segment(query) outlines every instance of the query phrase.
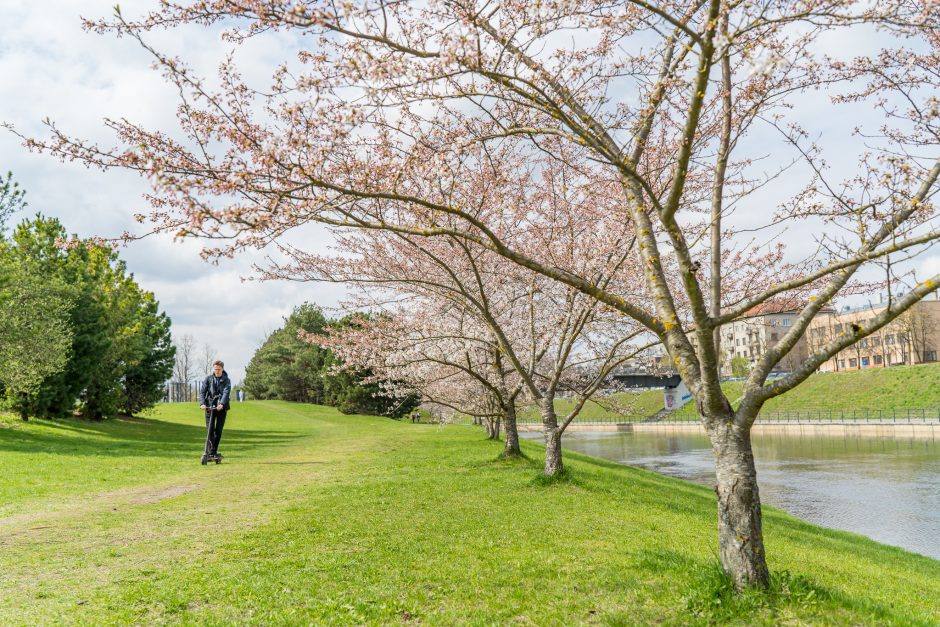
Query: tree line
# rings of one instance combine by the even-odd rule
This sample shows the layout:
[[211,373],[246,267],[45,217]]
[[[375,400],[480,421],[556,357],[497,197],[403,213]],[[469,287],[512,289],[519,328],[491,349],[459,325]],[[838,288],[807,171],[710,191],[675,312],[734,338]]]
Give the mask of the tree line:
[[295,308],[285,320],[284,326],[271,333],[257,350],[248,365],[242,386],[249,398],[265,400],[273,399],[334,406],[344,413],[378,415],[401,418],[418,405],[418,397],[412,394],[397,395],[391,392],[385,382],[375,379],[367,368],[346,368],[330,350],[310,341],[310,336],[322,336],[332,329],[342,329],[355,324],[355,318],[328,319],[318,307],[306,303]]
[[4,226],[11,215],[26,207],[24,191],[8,175],[0,181],[0,403],[26,420],[30,417],[61,418],[79,411],[85,417],[99,419],[120,414],[133,414],[151,406],[163,396],[163,385],[172,370],[174,355],[170,332],[170,322],[151,292],[142,289],[112,248],[70,236],[59,220],[38,215],[17,224],[8,234]]

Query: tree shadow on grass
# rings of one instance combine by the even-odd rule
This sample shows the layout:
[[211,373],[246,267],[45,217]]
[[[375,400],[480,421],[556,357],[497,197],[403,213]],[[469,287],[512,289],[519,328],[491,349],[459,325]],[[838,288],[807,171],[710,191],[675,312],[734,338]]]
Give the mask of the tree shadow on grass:
[[[137,419],[94,422],[77,419],[65,419],[54,421],[36,421],[32,423],[55,430],[0,429],[0,450],[31,454],[41,453],[54,454],[127,457],[187,457],[202,449],[206,436],[205,428],[195,425],[187,425],[153,419],[143,420]],[[222,446],[230,451],[243,451],[255,448],[287,443],[295,439],[296,434],[286,431],[247,430],[227,427],[223,432]]]

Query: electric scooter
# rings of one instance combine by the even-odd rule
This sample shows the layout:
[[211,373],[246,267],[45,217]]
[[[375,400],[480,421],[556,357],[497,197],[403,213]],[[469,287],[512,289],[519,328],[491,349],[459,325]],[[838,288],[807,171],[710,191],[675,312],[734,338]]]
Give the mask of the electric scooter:
[[209,402],[207,406],[208,415],[207,426],[207,434],[204,451],[201,460],[201,465],[207,465],[208,461],[213,461],[217,464],[221,464],[221,457],[217,455],[210,455],[211,443],[211,436],[215,418],[214,413],[216,410],[220,396],[214,396]]

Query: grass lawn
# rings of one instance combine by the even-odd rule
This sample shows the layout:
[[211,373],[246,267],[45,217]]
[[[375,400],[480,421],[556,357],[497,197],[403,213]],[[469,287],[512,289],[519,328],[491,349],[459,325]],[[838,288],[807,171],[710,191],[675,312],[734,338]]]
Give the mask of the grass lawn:
[[479,428],[410,424],[381,418],[342,416],[328,408],[280,403],[239,403],[230,414],[221,448],[227,455],[223,465],[198,465],[204,432],[193,406],[169,405],[145,420],[30,422],[0,416],[0,624],[396,624],[826,624],[940,624],[940,562],[884,546],[852,534],[821,529],[774,510],[765,510],[765,534],[775,592],[732,597],[716,569],[715,496],[703,487],[568,452],[569,477],[563,481],[540,481],[537,444],[523,442],[530,460],[499,461],[500,443],[484,441]]
[[[898,411],[899,416],[908,409],[940,409],[940,364],[923,364],[919,365],[814,374],[794,389],[767,402],[762,411],[767,412],[832,411],[832,418],[839,418],[838,412],[872,412],[883,411],[886,417],[891,417],[887,412]],[[742,381],[729,381],[721,384],[732,404],[741,396],[743,385]],[[694,405],[690,403],[679,410],[672,418],[697,420]],[[927,416],[937,417],[935,411]]]
[[[590,400],[586,403],[576,418],[575,422],[608,421],[622,422],[641,421],[663,408],[664,398],[662,390],[644,390],[633,392],[625,392]],[[574,407],[575,401],[570,398],[559,398],[554,401],[555,410],[559,420],[563,419]],[[519,420],[526,422],[541,422],[539,407],[532,406],[519,411]]]

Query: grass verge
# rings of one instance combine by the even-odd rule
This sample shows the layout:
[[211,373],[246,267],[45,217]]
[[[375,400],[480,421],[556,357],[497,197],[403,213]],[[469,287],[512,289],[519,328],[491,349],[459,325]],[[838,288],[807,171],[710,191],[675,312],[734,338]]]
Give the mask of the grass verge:
[[765,510],[765,534],[774,583],[771,593],[732,594],[716,563],[714,494],[703,487],[567,452],[568,474],[560,481],[539,480],[540,452],[535,443],[523,442],[528,458],[500,460],[501,443],[484,441],[479,429],[401,423],[379,418],[342,416],[327,408],[279,403],[244,403],[231,412],[221,446],[227,461],[219,466],[197,464],[204,431],[191,407],[165,406],[151,419],[92,423],[78,421],[21,423],[0,417],[0,624],[233,624],[495,624],[937,624],[940,563],[846,533],[821,529],[772,509]]

